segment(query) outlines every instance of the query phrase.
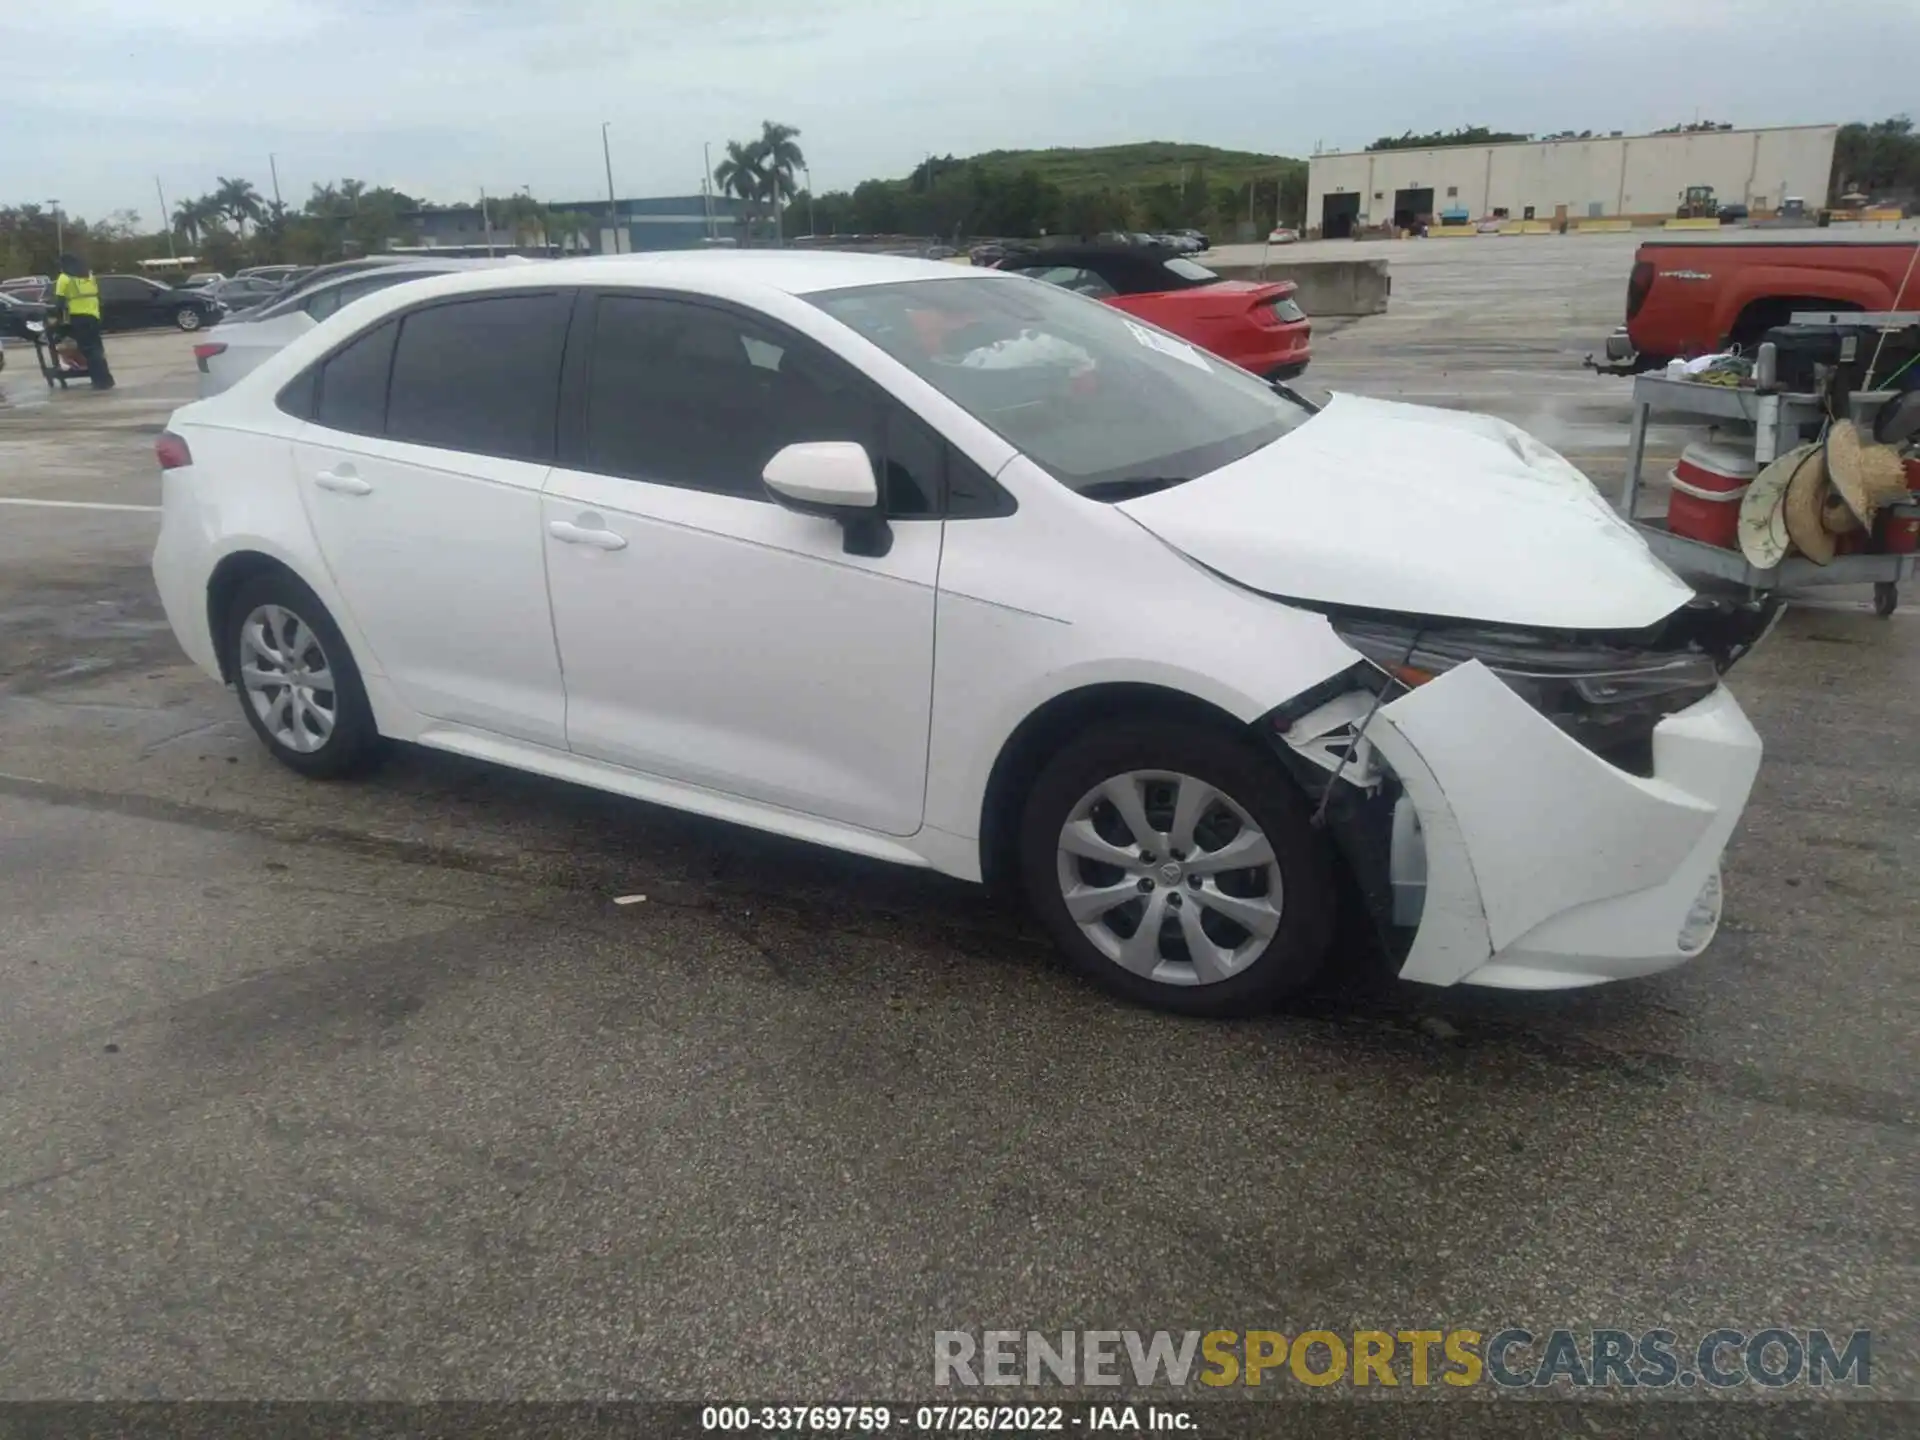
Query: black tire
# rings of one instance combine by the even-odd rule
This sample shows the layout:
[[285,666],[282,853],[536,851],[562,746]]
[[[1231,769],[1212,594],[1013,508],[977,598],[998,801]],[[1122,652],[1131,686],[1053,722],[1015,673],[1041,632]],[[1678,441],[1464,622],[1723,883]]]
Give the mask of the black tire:
[[[1330,854],[1322,836],[1312,828],[1306,802],[1276,761],[1245,739],[1192,722],[1146,719],[1103,724],[1069,741],[1041,770],[1024,805],[1019,834],[1019,863],[1028,898],[1053,938],[1079,970],[1122,996],[1159,1009],[1200,1017],[1258,1013],[1312,984],[1327,958],[1338,904]],[[1062,829],[1083,797],[1110,778],[1140,771],[1170,772],[1200,780],[1230,798],[1264,832],[1278,865],[1282,889],[1279,924],[1264,948],[1226,978],[1207,984],[1173,983],[1129,970],[1100,950],[1070,914],[1062,891],[1060,845]]]
[[[297,773],[316,779],[339,779],[364,771],[378,759],[384,747],[356,663],[335,622],[310,587],[288,572],[276,570],[257,574],[242,582],[228,611],[221,643],[244,717],[273,757]],[[268,728],[242,675],[244,626],[257,609],[272,606],[288,612],[311,632],[333,681],[333,691],[313,691],[316,697],[332,696],[332,731],[312,749],[299,751]]]
[[178,329],[184,332],[195,332],[204,325],[204,317],[195,306],[182,306],[175,313],[175,323]]

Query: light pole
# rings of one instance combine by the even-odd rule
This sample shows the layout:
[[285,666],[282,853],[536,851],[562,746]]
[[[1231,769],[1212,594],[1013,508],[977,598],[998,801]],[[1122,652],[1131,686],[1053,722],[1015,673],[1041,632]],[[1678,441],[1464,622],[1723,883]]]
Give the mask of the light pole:
[[817,223],[815,205],[815,193],[811,179],[810,166],[803,166],[803,173],[806,179],[809,201],[809,231],[810,237],[817,238]]
[[64,253],[64,235],[63,222],[59,207],[61,202],[57,199],[50,199],[46,202],[51,210],[56,228],[56,254]]
[[703,142],[703,157],[704,165],[702,191],[705,202],[707,237],[711,242],[715,237],[715,225],[712,180],[713,175],[710,152],[710,142]]
[[617,203],[611,166],[608,132],[611,121],[603,121],[602,130],[603,149],[609,204],[608,224],[613,236],[613,249],[616,254],[621,250],[617,211]]
[[159,199],[162,227],[166,234],[170,259],[177,259],[172,221],[159,176],[155,176],[156,193]]
[[276,210],[282,208],[282,199],[277,174],[276,156],[270,152],[269,157],[270,170]]

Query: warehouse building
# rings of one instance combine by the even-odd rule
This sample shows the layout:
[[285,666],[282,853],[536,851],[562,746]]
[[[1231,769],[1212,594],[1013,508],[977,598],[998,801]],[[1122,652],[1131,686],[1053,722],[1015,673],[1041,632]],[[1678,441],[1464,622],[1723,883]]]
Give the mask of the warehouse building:
[[1307,225],[1325,238],[1345,238],[1357,230],[1394,224],[1404,228],[1441,219],[1562,221],[1628,217],[1646,221],[1674,215],[1689,187],[1711,186],[1718,204],[1742,203],[1754,212],[1769,212],[1786,196],[1824,204],[1833,162],[1836,125],[1735,129],[1629,136],[1615,135],[1437,148],[1316,154],[1310,161]]

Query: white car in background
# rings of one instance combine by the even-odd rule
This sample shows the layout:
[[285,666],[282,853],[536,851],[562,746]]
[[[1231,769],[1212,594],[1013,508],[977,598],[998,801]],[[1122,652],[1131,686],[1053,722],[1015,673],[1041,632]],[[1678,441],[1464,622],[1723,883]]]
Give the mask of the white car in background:
[[338,310],[367,295],[410,281],[464,270],[531,263],[519,256],[488,259],[409,260],[341,274],[224,319],[193,346],[201,399],[221,393],[289,343],[303,335]]
[[1569,462],[1504,421],[1341,395],[1323,410],[1107,305],[1014,274],[913,259],[771,251],[593,258],[419,280],[363,299],[272,354],[230,391],[179,410],[159,442],[164,516],[152,566],[168,618],[191,659],[235,690],[245,719],[277,760],[314,777],[362,769],[388,740],[410,742],[970,880],[1016,876],[1066,955],[1122,995],[1187,1013],[1241,1013],[1300,990],[1329,958],[1340,894],[1350,892],[1403,978],[1527,989],[1570,987],[1663,970],[1703,950],[1721,917],[1720,860],[1760,764],[1760,741],[1720,677],[1763,633],[1769,610],[1697,599]]

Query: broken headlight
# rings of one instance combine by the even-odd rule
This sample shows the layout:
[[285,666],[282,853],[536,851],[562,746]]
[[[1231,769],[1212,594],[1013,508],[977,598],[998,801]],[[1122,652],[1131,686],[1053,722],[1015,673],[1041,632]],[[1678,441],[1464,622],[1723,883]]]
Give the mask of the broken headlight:
[[1639,774],[1651,774],[1651,732],[1660,720],[1713,694],[1721,681],[1714,657],[1698,651],[1653,651],[1564,642],[1524,632],[1475,627],[1439,626],[1427,629],[1381,621],[1335,620],[1335,628],[1345,641],[1406,687],[1418,687],[1459,664],[1477,659],[1562,731],[1610,761]]

